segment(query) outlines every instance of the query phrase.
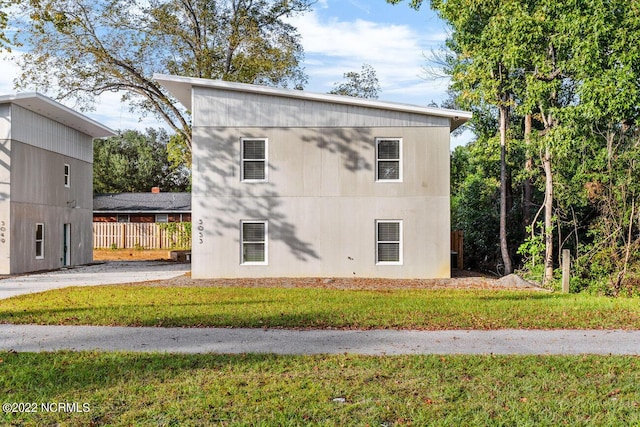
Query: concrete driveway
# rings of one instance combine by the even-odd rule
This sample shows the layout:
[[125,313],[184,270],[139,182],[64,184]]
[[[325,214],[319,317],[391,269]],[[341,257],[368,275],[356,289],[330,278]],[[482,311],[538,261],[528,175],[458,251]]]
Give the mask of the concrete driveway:
[[150,281],[167,279],[183,275],[190,270],[191,264],[156,261],[109,261],[103,263],[77,267],[48,272],[16,276],[6,276],[0,279],[0,299],[8,298],[19,295],[46,291],[48,290],[73,286],[86,286],[125,283]]

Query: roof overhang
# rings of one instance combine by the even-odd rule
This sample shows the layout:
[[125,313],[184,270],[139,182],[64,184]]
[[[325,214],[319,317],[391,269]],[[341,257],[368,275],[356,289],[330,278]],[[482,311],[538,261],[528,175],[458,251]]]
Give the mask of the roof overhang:
[[0,96],[0,104],[11,103],[60,123],[94,138],[107,137],[117,135],[114,131],[92,119],[69,108],[39,93],[20,93],[20,94]]
[[316,93],[300,90],[284,89],[248,84],[229,82],[225,81],[160,74],[154,74],[153,78],[163,86],[188,110],[192,110],[192,88],[198,87],[265,95],[314,101],[357,106],[371,108],[448,118],[450,122],[450,130],[453,131],[472,117],[472,113],[463,111],[420,106],[337,95]]

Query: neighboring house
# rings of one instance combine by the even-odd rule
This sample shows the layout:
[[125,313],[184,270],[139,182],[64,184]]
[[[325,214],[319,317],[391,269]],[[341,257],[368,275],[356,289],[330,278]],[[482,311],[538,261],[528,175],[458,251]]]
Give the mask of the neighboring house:
[[93,222],[99,222],[144,223],[191,222],[191,193],[163,193],[155,189],[150,193],[130,193],[98,194],[93,197]]
[[170,91],[192,114],[192,174],[193,220],[192,277],[336,277],[437,278],[450,276],[450,132],[472,117],[468,112],[440,109],[194,78],[156,75],[155,79]]
[[52,269],[92,262],[92,210],[93,138],[114,135],[110,129],[40,94],[20,94],[0,97],[0,275]]

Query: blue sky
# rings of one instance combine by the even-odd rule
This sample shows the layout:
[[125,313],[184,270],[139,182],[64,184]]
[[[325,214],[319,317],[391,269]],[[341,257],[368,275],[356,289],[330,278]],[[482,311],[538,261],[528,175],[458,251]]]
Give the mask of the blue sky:
[[432,100],[439,103],[444,99],[448,81],[444,79],[426,79],[424,68],[432,51],[442,47],[446,38],[446,26],[426,5],[419,12],[409,8],[407,4],[391,5],[382,0],[319,0],[312,12],[293,19],[292,23],[299,29],[305,51],[305,68],[310,77],[307,91],[326,92],[333,88],[334,83],[343,81],[343,73],[350,71],[359,71],[364,62],[375,69],[381,85],[380,99],[422,105],[429,104]]
[[[447,34],[447,27],[429,8],[427,3],[419,12],[412,9],[405,3],[393,6],[382,0],[318,0],[311,12],[293,18],[289,21],[297,27],[301,35],[305,54],[304,68],[310,79],[304,90],[323,93],[330,91],[336,82],[343,82],[343,73],[351,71],[359,71],[364,63],[369,64],[375,69],[381,86],[380,100],[426,105],[433,101],[439,103],[445,99],[448,80],[442,79],[426,78],[424,68],[431,53],[444,45]],[[120,94],[107,94],[101,98],[96,110],[86,114],[114,129],[157,127],[159,123],[152,117],[140,118],[129,113],[127,106],[120,103]],[[19,68],[6,58],[0,64],[0,93],[13,93],[12,81],[18,76]]]

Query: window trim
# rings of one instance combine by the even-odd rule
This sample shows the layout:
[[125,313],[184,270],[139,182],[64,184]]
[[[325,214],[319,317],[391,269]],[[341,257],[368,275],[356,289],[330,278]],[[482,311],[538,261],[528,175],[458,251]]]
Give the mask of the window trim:
[[[242,137],[240,140],[240,176],[241,182],[249,183],[256,182],[268,182],[268,169],[269,171],[268,162],[268,138],[264,137]],[[264,145],[264,159],[244,159],[244,147],[245,141],[263,141]],[[251,161],[255,162],[260,161],[264,161],[264,179],[245,179],[245,167],[244,169],[245,162],[251,162]]]
[[[169,214],[155,214],[155,222],[158,223],[168,223],[169,221]],[[159,220],[159,217],[163,217],[166,219],[162,221],[160,220]]]
[[[45,223],[36,223],[35,242],[35,259],[40,260],[45,258]],[[41,228],[41,239],[38,239],[38,229]],[[40,254],[38,254],[38,243],[40,243]]]
[[[240,220],[240,265],[247,266],[253,266],[268,265],[268,220],[254,219],[250,219],[246,220]],[[261,242],[245,242],[244,239],[243,227],[245,223],[259,223],[264,224],[264,240]],[[263,243],[264,247],[264,261],[244,261],[244,249],[245,243]]]
[[[383,219],[385,220],[375,220],[375,257],[376,265],[403,265],[403,220]],[[379,228],[378,225],[382,223],[395,223],[399,224],[399,241],[380,241],[378,236],[379,232]],[[380,261],[379,256],[379,245],[382,243],[397,243],[399,246],[399,261]]]
[[[403,138],[397,137],[375,137],[375,182],[403,182]],[[380,141],[388,141],[390,140],[394,140],[398,142],[398,159],[379,159],[378,155],[379,153],[378,148]],[[399,166],[398,177],[397,179],[384,179],[379,176],[379,165],[378,167],[380,161],[397,161]]]
[[64,166],[64,184],[65,188],[70,188],[70,165],[65,163]]

